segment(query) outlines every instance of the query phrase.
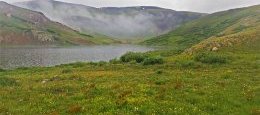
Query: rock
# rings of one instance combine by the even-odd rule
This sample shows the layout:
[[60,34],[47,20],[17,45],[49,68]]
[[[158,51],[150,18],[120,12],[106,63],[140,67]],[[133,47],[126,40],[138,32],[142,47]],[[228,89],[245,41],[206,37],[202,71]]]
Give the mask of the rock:
[[40,83],[44,84],[48,82],[50,80],[46,79],[45,79]]
[[213,51],[218,51],[218,48],[217,47],[213,47],[212,50]]
[[19,99],[19,103],[20,102],[24,101],[24,99]]
[[4,39],[1,35],[0,37],[0,44],[3,40],[4,42]]
[[215,48],[220,47],[223,45],[220,43],[216,43],[216,45],[217,47]]
[[228,42],[228,46],[233,46],[232,42]]
[[8,13],[5,15],[9,18],[11,18],[13,16],[9,13]]

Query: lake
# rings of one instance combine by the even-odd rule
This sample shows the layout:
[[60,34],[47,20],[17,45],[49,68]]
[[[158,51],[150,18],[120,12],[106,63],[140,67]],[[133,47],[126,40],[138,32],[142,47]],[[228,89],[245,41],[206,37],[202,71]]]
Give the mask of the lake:
[[38,66],[45,67],[71,63],[76,62],[87,62],[108,61],[112,59],[117,58],[129,51],[138,52],[145,52],[153,50],[153,48],[146,47],[142,46],[130,45],[114,45],[112,46],[98,46],[76,47],[10,47],[8,48],[0,47],[0,68],[8,69],[12,68],[23,67],[27,67]]

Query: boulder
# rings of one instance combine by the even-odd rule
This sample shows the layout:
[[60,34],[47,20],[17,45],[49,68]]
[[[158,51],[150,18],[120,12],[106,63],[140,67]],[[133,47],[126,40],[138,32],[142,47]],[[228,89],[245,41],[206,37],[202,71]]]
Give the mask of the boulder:
[[217,51],[220,50],[216,47],[213,47],[212,50],[213,51]]

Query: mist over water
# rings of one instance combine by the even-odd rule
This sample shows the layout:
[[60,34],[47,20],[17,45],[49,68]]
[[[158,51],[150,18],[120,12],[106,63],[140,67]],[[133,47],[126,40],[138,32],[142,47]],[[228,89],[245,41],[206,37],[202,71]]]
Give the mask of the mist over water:
[[114,45],[112,46],[98,46],[78,47],[56,48],[51,47],[49,48],[27,48],[23,47],[13,48],[0,48],[1,55],[0,56],[0,68],[4,68],[8,69],[20,67],[25,67],[40,66],[44,67],[48,66],[52,66],[56,65],[65,64],[76,62],[91,62],[104,61],[108,61],[112,59],[117,58],[129,51],[138,52],[144,52],[149,51],[154,49],[152,48],[147,47],[132,45]]

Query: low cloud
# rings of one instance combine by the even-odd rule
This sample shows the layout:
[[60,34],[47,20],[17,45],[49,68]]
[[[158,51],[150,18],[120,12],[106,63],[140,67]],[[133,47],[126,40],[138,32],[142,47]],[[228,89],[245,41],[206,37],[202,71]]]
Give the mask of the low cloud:
[[[57,0],[60,1],[74,3],[97,7],[115,7],[134,6],[157,6],[165,8],[169,8],[175,10],[184,11],[188,11],[201,12],[210,13],[229,9],[233,8],[242,7],[253,5],[260,4],[260,0]],[[11,3],[16,2],[27,1],[29,0],[2,0]]]

